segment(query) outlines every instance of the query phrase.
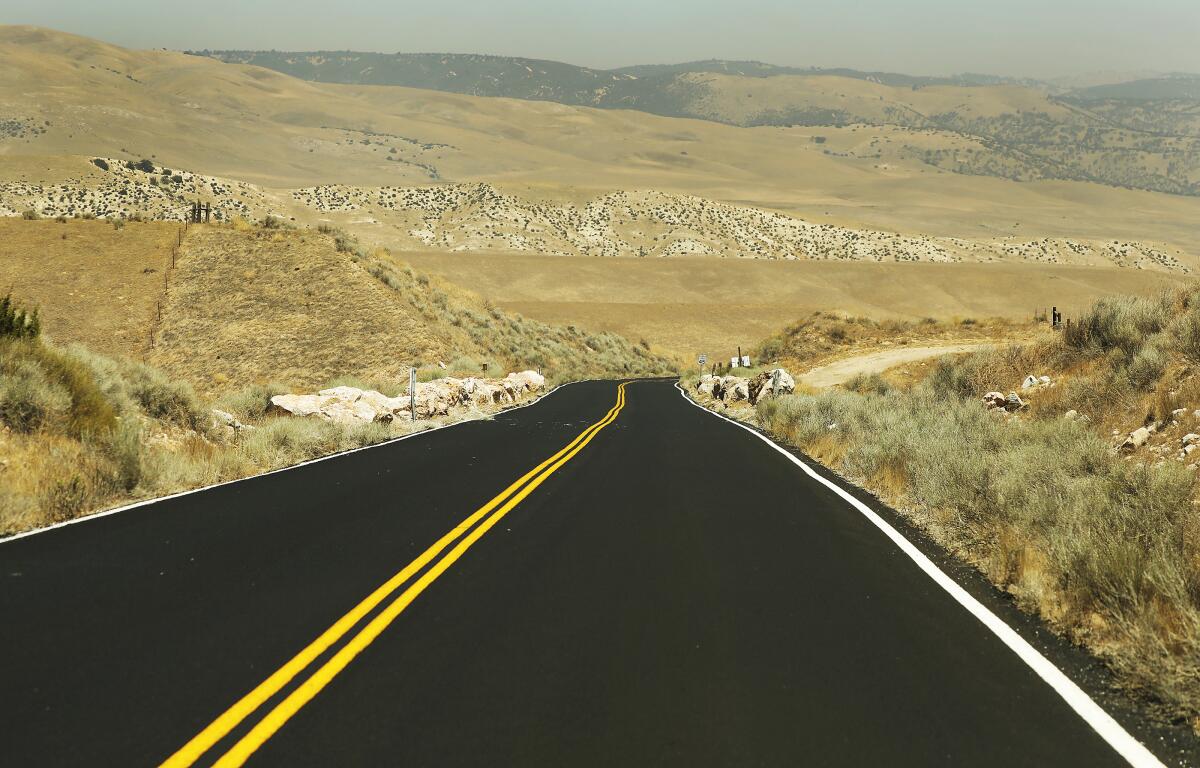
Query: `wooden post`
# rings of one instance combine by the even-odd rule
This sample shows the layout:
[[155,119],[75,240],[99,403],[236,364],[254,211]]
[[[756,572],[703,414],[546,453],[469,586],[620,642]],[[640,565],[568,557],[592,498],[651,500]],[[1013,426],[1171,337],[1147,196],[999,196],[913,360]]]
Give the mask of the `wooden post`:
[[204,221],[206,224],[210,222],[211,205],[208,201],[204,205]]

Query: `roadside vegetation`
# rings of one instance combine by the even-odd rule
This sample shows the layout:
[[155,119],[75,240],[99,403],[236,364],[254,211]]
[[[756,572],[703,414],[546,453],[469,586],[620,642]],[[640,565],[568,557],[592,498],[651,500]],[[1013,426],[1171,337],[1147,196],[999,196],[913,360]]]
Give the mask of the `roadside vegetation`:
[[[839,389],[767,399],[741,415],[878,495],[1056,629],[1110,663],[1121,683],[1170,720],[1185,720],[1200,730],[1200,520],[1196,456],[1187,447],[1200,433],[1200,290],[1169,291],[1151,299],[1120,297],[1099,300],[1066,330],[1045,333],[1033,340],[939,360],[920,383],[900,389],[880,375],[860,376]],[[1018,394],[1025,404],[1014,412],[982,405],[981,396],[992,391]],[[1023,378],[1049,374],[1051,382],[1022,388]],[[1133,447],[1126,436],[1144,426],[1146,442]]]
[[[202,403],[188,384],[170,380],[160,372],[141,363],[104,357],[76,345],[61,348],[33,334],[5,332],[0,338],[0,536],[67,520],[109,506],[254,474],[342,450],[378,442],[415,429],[428,428],[430,422],[398,422],[349,427],[317,420],[267,416],[268,397],[284,389],[264,384],[231,393],[215,404]],[[209,405],[224,409],[257,429],[237,431],[214,422]]]

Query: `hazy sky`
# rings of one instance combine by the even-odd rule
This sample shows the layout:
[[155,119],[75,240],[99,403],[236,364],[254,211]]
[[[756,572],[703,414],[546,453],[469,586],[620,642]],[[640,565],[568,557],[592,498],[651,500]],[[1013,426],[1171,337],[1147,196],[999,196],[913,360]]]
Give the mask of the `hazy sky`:
[[1106,70],[1200,71],[1200,0],[1143,0],[1135,3],[1106,0],[863,0],[859,2],[763,0],[611,0],[600,2],[566,2],[562,0],[426,0],[419,2],[376,0],[206,0],[196,3],[147,0],[0,0],[0,23],[35,24],[91,36],[130,47],[283,49],[287,50],[342,49],[385,51],[479,52],[553,59],[598,67],[716,58],[753,59],[795,66],[842,66],[923,74],[945,74],[965,71],[1043,77]]

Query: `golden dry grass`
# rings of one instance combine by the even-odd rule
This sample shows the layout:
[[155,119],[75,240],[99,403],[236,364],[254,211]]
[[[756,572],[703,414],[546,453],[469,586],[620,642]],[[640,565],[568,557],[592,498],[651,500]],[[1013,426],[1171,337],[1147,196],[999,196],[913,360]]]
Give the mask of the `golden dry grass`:
[[1068,317],[1081,311],[1096,297],[1119,292],[1148,295],[1181,278],[1147,272],[1107,268],[1010,264],[882,264],[724,260],[711,258],[643,259],[596,259],[523,254],[426,252],[401,254],[414,267],[470,289],[504,307],[546,322],[583,324],[651,342],[676,351],[689,362],[701,351],[712,357],[733,355],[738,345],[750,349],[785,326],[821,309],[882,320],[934,318],[948,321],[999,317],[1021,322],[1032,318],[1035,309],[1057,305]]
[[404,305],[390,290],[334,248],[330,236],[312,233],[215,226],[192,226],[171,279],[163,316],[149,360],[172,376],[191,382],[202,395],[270,380],[294,387],[312,387],[342,376],[397,377],[412,363],[437,361],[447,355],[444,343],[412,308]]
[[61,342],[80,342],[104,354],[138,356],[147,348],[149,324],[163,289],[164,271],[170,261],[171,247],[175,244],[179,225],[162,222],[130,222],[118,231],[108,222],[69,219],[65,224],[50,220],[30,221],[0,218],[0,292],[10,292],[24,303],[39,306],[46,334]]

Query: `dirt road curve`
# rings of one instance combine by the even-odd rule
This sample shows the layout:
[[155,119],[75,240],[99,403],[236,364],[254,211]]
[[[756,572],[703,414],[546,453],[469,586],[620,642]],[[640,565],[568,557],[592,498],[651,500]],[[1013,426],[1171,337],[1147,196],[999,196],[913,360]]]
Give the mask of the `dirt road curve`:
[[968,343],[897,347],[844,359],[822,366],[814,368],[800,375],[799,382],[815,388],[825,388],[844,383],[859,374],[878,373],[900,364],[952,354],[967,352],[990,344],[990,342],[971,342]]

